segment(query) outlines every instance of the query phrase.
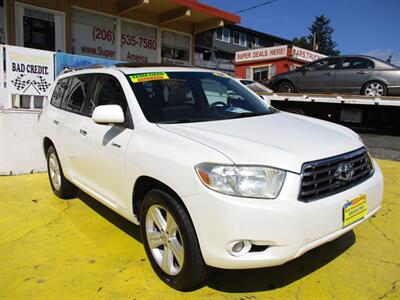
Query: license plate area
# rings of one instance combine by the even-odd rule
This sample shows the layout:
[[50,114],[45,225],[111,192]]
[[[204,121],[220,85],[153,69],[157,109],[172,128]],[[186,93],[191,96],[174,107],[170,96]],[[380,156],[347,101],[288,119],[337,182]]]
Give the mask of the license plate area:
[[367,215],[368,211],[367,198],[366,194],[362,194],[351,200],[346,201],[346,202],[343,207],[343,227],[344,227],[348,226],[362,219]]

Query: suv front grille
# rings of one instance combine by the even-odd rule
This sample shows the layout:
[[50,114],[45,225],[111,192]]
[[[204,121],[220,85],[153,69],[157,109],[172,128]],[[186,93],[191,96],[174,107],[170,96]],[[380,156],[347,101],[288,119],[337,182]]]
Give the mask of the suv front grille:
[[361,147],[360,149],[337,156],[325,159],[304,163],[302,167],[301,180],[301,187],[299,197],[299,201],[307,202],[338,193],[359,184],[372,176],[374,170],[370,158],[366,149]]

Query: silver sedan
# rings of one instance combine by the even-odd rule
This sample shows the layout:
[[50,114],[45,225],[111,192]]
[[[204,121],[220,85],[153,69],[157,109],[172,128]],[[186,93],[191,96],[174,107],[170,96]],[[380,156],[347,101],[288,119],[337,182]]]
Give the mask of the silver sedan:
[[379,59],[367,56],[338,56],[336,57],[329,57],[310,63],[290,72],[278,74],[271,79],[270,86],[274,91],[289,93],[294,92],[331,93],[358,94],[369,96],[373,96],[400,95],[400,67],[390,64]]

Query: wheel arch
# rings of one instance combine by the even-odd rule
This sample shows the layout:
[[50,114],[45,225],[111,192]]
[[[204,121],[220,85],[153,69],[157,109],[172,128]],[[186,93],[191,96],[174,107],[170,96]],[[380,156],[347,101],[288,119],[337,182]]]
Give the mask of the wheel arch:
[[133,213],[136,217],[139,222],[141,217],[140,212],[141,205],[144,197],[150,190],[157,188],[167,193],[177,200],[188,215],[193,225],[193,222],[185,204],[184,203],[178,193],[169,186],[161,181],[155,178],[150,176],[143,175],[138,177],[133,187],[132,196],[132,207]]
[[388,92],[388,84],[385,79],[379,78],[369,78],[362,86],[360,90],[360,94],[362,95],[363,94],[365,89],[367,85],[373,82],[378,82],[384,85],[386,89],[387,94]]
[[50,138],[46,137],[44,137],[43,140],[43,148],[45,156],[47,155],[47,152],[50,146],[54,146],[54,144]]
[[294,92],[295,90],[296,92],[297,88],[294,83],[291,79],[284,77],[286,78],[282,78],[277,81],[275,85],[275,89],[278,90],[279,90],[279,87],[282,83],[287,82],[291,84],[294,88]]

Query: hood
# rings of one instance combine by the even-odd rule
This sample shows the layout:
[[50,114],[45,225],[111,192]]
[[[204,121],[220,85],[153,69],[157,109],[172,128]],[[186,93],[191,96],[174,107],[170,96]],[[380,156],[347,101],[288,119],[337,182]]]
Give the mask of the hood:
[[301,172],[301,167],[304,162],[326,158],[345,153],[359,148],[363,145],[354,132],[341,126],[328,122],[316,119],[282,112],[263,116],[226,120],[180,124],[159,124],[159,127],[181,136],[186,137],[223,153],[236,164],[261,165],[276,167],[297,173]]

